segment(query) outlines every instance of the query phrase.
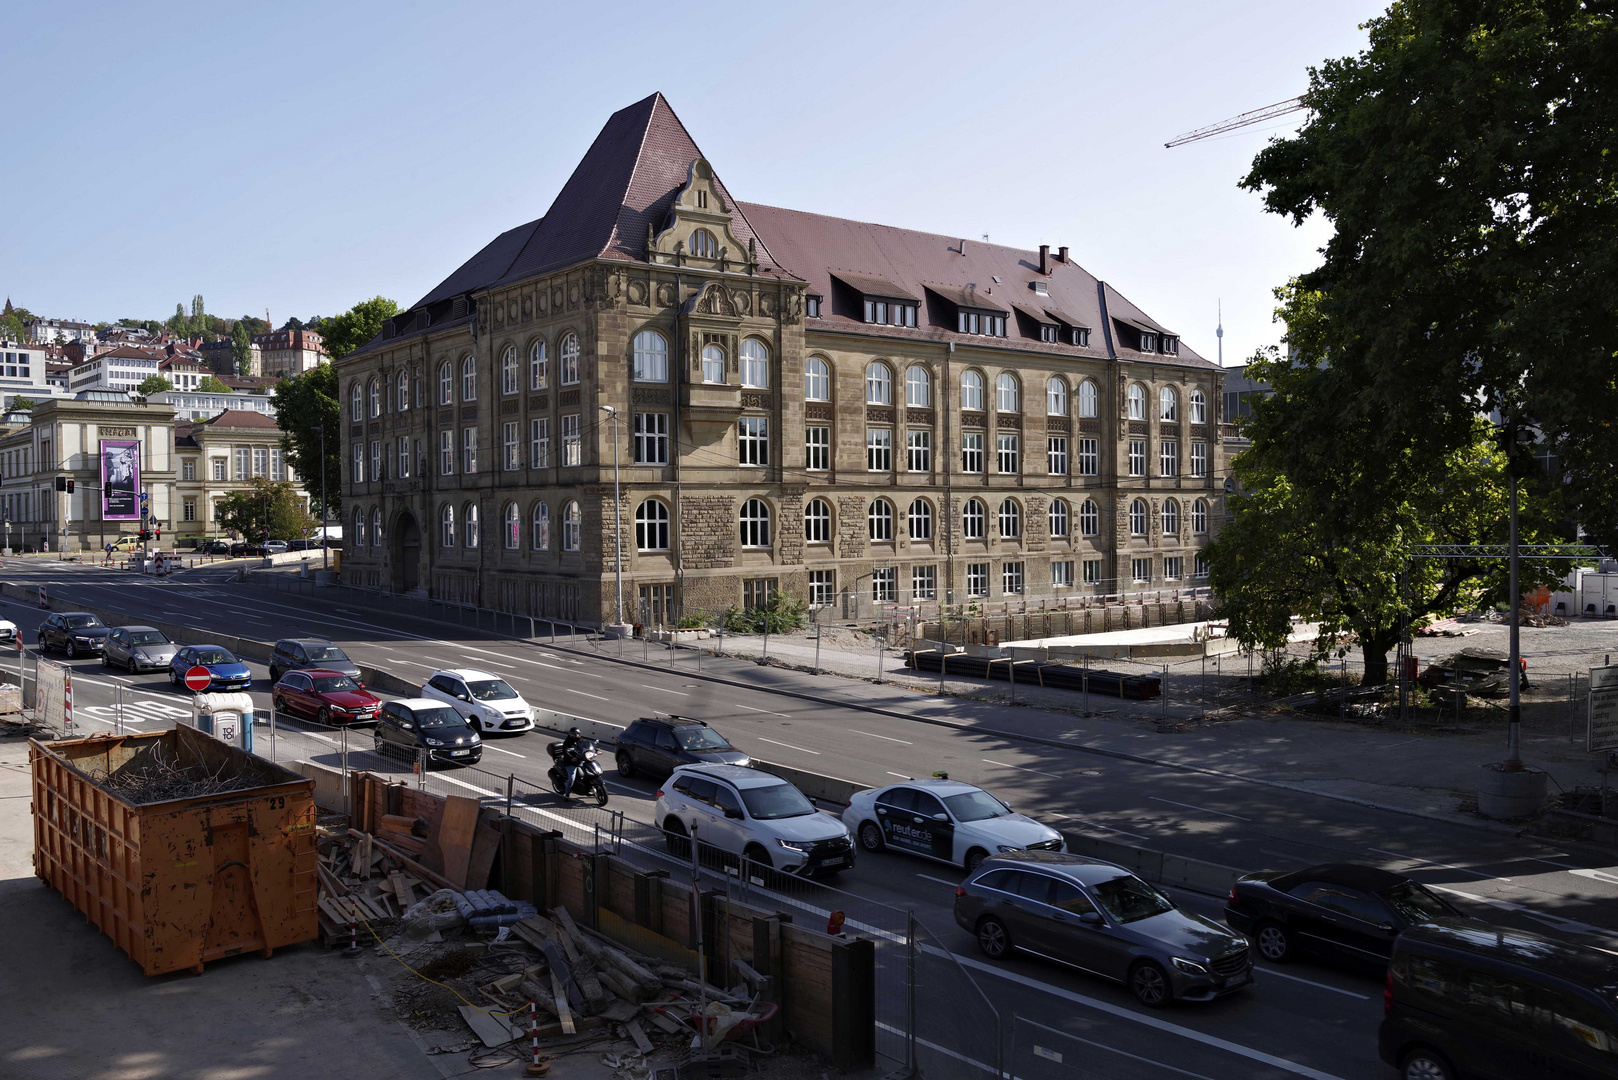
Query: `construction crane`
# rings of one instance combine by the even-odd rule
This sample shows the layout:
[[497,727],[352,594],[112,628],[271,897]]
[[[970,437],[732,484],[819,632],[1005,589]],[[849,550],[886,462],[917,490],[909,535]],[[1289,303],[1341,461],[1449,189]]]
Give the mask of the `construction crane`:
[[1221,122],[1187,132],[1164,144],[1166,148],[1172,148],[1270,120],[1307,108],[1301,97],[1295,97],[1262,108],[1246,112]]

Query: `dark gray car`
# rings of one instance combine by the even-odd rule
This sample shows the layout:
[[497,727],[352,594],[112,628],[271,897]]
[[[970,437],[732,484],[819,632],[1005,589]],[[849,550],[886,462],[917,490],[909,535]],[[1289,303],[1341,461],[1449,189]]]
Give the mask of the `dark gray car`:
[[954,909],[957,924],[975,935],[984,954],[999,960],[1020,949],[1126,984],[1139,1001],[1150,1007],[1161,1007],[1178,1000],[1206,1001],[1235,991],[1251,982],[1252,960],[1247,940],[1211,920],[1179,910],[1167,896],[1120,866],[1072,855],[1047,851],[1014,851],[987,858],[958,890]]
[[158,629],[147,626],[125,626],[114,628],[107,637],[102,656],[103,665],[107,667],[122,667],[131,672],[167,670],[179,647]]
[[316,668],[345,674],[356,680],[360,680],[360,670],[341,649],[327,639],[281,639],[275,643],[269,665],[269,672],[272,683],[278,680],[284,671]]

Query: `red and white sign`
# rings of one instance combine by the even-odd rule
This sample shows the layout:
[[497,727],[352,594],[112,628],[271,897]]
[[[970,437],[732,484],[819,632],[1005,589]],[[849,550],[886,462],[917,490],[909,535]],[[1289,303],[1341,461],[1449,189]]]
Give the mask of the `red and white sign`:
[[211,672],[205,667],[198,665],[190,668],[185,672],[184,681],[186,688],[197,693],[205,691],[211,683]]

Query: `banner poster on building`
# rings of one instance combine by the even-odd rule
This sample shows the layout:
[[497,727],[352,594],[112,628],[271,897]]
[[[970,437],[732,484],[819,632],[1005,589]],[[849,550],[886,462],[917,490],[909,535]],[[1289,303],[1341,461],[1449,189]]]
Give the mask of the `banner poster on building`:
[[139,443],[131,440],[102,440],[100,444],[102,495],[102,519],[107,520],[139,520]]

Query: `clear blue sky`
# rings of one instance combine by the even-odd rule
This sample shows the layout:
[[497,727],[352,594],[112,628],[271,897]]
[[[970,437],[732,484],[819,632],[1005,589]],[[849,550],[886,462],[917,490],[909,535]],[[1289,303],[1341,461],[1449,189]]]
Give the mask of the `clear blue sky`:
[[330,315],[378,292],[409,305],[496,233],[542,214],[611,111],[662,89],[737,198],[1026,247],[1070,245],[1076,259],[1213,358],[1216,301],[1223,298],[1227,365],[1276,340],[1271,288],[1314,264],[1326,227],[1292,228],[1235,187],[1255,152],[1287,123],[1166,151],[1161,144],[1178,133],[1298,94],[1310,65],[1363,47],[1359,24],[1383,7],[1373,0],[1087,3],[482,3],[68,4],[12,2],[0,53],[11,138],[0,171],[9,222],[0,241],[0,291],[38,314],[91,320],[166,316],[200,292],[213,314]]

